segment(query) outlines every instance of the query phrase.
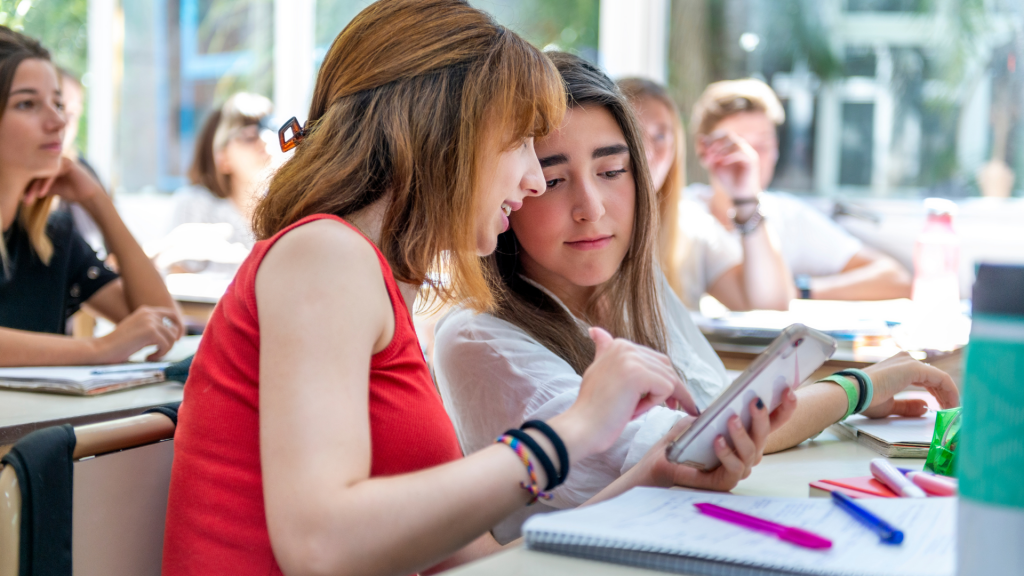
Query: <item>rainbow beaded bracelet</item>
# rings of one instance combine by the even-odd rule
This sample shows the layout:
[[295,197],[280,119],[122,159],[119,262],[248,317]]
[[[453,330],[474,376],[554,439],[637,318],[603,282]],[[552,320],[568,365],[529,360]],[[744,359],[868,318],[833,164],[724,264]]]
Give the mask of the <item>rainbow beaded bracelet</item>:
[[551,493],[542,491],[539,486],[538,480],[536,474],[532,461],[526,448],[518,439],[508,434],[504,434],[495,441],[507,445],[517,454],[527,470],[530,480],[530,484],[521,481],[520,486],[531,494],[532,498],[526,505],[531,505],[539,499],[551,500],[552,496]]

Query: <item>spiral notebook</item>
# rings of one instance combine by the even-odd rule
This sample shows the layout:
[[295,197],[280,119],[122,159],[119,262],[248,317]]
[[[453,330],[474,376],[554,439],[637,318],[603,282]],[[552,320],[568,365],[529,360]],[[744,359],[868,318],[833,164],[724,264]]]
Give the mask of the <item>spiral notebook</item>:
[[[895,546],[880,543],[877,536],[827,499],[743,497],[729,494],[648,488],[636,488],[612,500],[573,510],[534,516],[523,527],[526,544],[530,549],[665,571],[705,576],[782,576],[805,575],[844,576],[953,576],[956,568],[955,547],[956,498],[860,500],[859,503],[905,532],[904,544]],[[832,540],[833,548],[824,551],[804,549],[767,535],[699,514],[692,504],[709,502],[782,524],[800,527]]]

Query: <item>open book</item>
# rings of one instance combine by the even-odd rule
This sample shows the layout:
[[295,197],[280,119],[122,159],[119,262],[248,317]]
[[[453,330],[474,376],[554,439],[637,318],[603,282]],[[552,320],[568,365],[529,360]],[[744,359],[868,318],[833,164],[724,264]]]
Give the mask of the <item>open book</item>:
[[[953,576],[956,567],[955,548],[956,498],[906,499],[870,499],[857,502],[905,532],[905,541],[897,546],[880,543],[878,536],[828,500],[734,496],[730,494],[649,488],[636,488],[616,498],[592,506],[531,517],[523,527],[526,543],[530,549],[673,572],[700,575],[752,576],[756,575],[903,576]],[[774,537],[700,514],[693,505],[702,502],[709,502],[778,523],[808,530],[833,541],[832,549],[812,550],[795,546]]]
[[0,368],[0,387],[16,389],[78,395],[93,395],[125,388],[165,381],[165,368],[169,365],[168,361],[156,363],[138,363],[98,366],[30,367],[8,368]]

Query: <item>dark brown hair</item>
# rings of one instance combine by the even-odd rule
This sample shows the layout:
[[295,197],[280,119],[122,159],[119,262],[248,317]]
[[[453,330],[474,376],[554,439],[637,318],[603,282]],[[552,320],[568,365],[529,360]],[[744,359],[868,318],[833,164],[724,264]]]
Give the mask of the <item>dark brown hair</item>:
[[[0,119],[5,112],[16,70],[23,61],[30,59],[50,61],[50,54],[37,40],[0,25]],[[33,249],[42,262],[48,265],[53,253],[53,246],[46,234],[46,226],[54,198],[52,194],[35,201],[29,206],[22,206],[19,213],[19,220],[26,231]],[[5,276],[7,273],[8,260],[5,242],[0,237],[0,258]]]
[[[603,107],[613,116],[622,132],[630,152],[631,170],[636,192],[633,231],[628,250],[615,275],[599,289],[588,303],[582,319],[592,325],[601,326],[617,337],[622,337],[662,352],[666,351],[665,329],[661,314],[655,278],[654,258],[657,229],[656,199],[644,152],[641,130],[628,102],[613,82],[597,67],[574,55],[558,52],[548,52],[563,80],[567,93],[567,103],[570,107],[587,106]],[[594,343],[565,309],[543,291],[521,277],[520,248],[514,232],[510,230],[499,236],[497,251],[486,259],[493,271],[492,289],[496,292],[496,316],[521,328],[570,364],[581,375],[594,359]]]
[[645,99],[659,102],[667,108],[673,120],[673,131],[675,143],[674,160],[662,186],[657,192],[660,231],[658,246],[659,261],[669,284],[678,295],[683,296],[680,270],[683,256],[682,241],[678,223],[679,213],[679,204],[685,182],[685,138],[683,126],[678,108],[666,89],[661,85],[650,80],[639,78],[626,78],[618,81],[619,88],[635,107],[639,107]]
[[319,72],[302,143],[271,181],[269,192],[256,208],[253,227],[259,239],[267,238],[307,215],[325,212],[343,217],[390,195],[385,211],[379,245],[398,280],[415,284],[428,283],[428,272],[442,265],[450,281],[432,284],[442,301],[458,297],[479,310],[489,309],[493,303],[476,250],[474,213],[480,149],[485,147],[484,124],[504,148],[529,136],[546,134],[564,114],[564,93],[554,67],[543,54],[514,33],[494,23],[490,17],[461,0],[380,0],[362,11],[335,39]]
[[191,184],[203,186],[219,198],[227,198],[231,196],[230,175],[218,172],[215,154],[227,144],[227,140],[233,131],[242,127],[260,124],[261,120],[271,113],[271,102],[266,98],[257,94],[245,93],[237,93],[232,96],[221,106],[209,114],[203,124],[195,143],[192,163],[188,171],[188,177]]

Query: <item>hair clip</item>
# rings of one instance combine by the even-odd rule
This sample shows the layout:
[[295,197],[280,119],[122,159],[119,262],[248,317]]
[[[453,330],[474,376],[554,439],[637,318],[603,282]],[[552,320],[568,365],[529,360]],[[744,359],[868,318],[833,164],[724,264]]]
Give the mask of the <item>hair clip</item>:
[[[296,117],[292,117],[279,129],[278,133],[280,145],[282,152],[286,152],[291,150],[296,147],[298,143],[302,141],[306,135],[306,132],[298,122]],[[286,134],[289,129],[291,130],[291,137],[286,138]]]

